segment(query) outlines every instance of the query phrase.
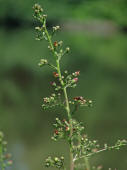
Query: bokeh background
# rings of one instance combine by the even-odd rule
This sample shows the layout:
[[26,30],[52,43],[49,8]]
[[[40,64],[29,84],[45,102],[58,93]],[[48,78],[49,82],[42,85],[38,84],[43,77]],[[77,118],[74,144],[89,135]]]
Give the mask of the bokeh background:
[[[81,109],[75,116],[79,121],[82,120],[86,128],[86,131],[90,138],[99,140],[101,144],[106,143],[112,144],[118,139],[127,139],[127,9],[127,0],[38,0],[48,14],[48,25],[49,29],[54,25],[59,25],[63,28],[55,38],[55,40],[64,40],[64,46],[70,46],[71,50],[70,54],[63,59],[61,64],[63,70],[67,69],[71,72],[78,70],[82,71],[81,72],[80,80],[77,88],[69,91],[69,96],[77,96],[81,95],[94,101],[94,107]],[[39,68],[37,64],[41,58],[51,58],[50,53],[47,49],[47,43],[35,41],[34,27],[35,23],[32,17],[33,12],[32,7],[36,1],[32,0],[0,0],[0,129],[4,131],[6,138],[9,142],[9,151],[13,153],[14,164],[12,170],[45,170],[46,168],[42,165],[45,158],[49,155],[65,155],[67,164],[68,164],[68,147],[65,142],[61,142],[56,143],[50,140],[53,131],[52,126],[56,116],[64,117],[63,113],[58,108],[57,110],[43,111],[41,107],[43,97],[50,95],[52,89],[49,82],[53,79],[50,68]],[[120,170],[127,170],[127,147],[123,147],[120,151],[114,151],[102,153],[92,158],[91,165],[103,165],[105,170],[109,168]]]

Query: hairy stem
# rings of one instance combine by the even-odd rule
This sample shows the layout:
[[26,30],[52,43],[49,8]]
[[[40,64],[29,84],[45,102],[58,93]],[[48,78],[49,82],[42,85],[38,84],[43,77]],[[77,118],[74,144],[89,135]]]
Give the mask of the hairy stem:
[[[66,87],[64,87],[64,83],[62,79],[60,67],[59,61],[58,59],[56,63],[57,65],[57,69],[59,76],[60,81],[62,86],[63,86],[63,91],[65,99],[65,108],[68,115],[68,117],[70,125],[70,138],[71,138],[73,131],[72,124],[72,120],[70,112],[70,108],[68,98]],[[74,170],[73,153],[72,155],[71,149],[70,147],[70,170]]]
[[[60,63],[59,59],[58,59],[54,48],[53,45],[51,38],[51,37],[48,32],[46,26],[46,22],[44,25],[45,31],[48,41],[49,44],[52,50],[53,56],[55,57],[56,63],[56,68],[59,76],[59,80],[63,88],[63,90],[65,101],[65,109],[67,113],[70,125],[70,138],[71,138],[73,131],[72,124],[72,120],[71,116],[69,103],[68,98],[66,87],[64,87],[64,83],[62,79],[61,71],[60,67]],[[74,168],[73,155],[71,151],[71,146],[70,149],[70,170],[74,170]]]

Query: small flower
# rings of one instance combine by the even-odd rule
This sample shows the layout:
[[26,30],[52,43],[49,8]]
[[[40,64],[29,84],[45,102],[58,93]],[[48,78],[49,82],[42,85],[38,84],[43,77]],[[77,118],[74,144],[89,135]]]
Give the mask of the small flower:
[[33,7],[33,9],[34,9],[40,12],[43,12],[43,10],[39,4],[35,4]]
[[62,156],[59,158],[62,160],[64,160],[64,157]]
[[43,18],[46,18],[48,16],[45,14],[44,13]]
[[54,93],[52,94],[50,95],[54,97],[57,95]]
[[80,99],[80,101],[85,99],[81,96],[77,96],[79,97],[74,97],[75,102],[76,101],[79,101]]
[[68,74],[68,71],[66,70],[63,72],[66,74]]
[[53,27],[53,32],[54,32],[60,29],[60,26],[57,26]]
[[74,97],[74,101],[78,102],[82,105],[86,104],[87,101],[81,96],[77,96],[79,97]]
[[48,46],[48,48],[51,52],[52,51],[54,50],[55,49],[50,46]]
[[66,53],[67,53],[71,50],[70,49],[68,46],[66,49]]
[[58,162],[59,159],[56,157],[54,159],[55,162]]
[[54,77],[59,77],[59,74],[55,72],[53,72]]
[[80,75],[80,71],[77,71],[73,74],[76,76]]
[[35,27],[36,32],[37,31],[41,31],[41,28],[39,27]]
[[67,126],[65,128],[66,131],[69,131],[70,128]]
[[64,41],[59,41],[58,44],[58,46],[62,46],[63,42]]
[[66,119],[63,119],[63,122],[66,122]]
[[37,64],[41,67],[48,64],[48,61],[45,59],[41,59],[39,64]]
[[49,98],[47,97],[46,97],[42,99],[45,101],[43,102],[48,103],[49,102]]
[[56,40],[54,43],[54,47],[58,47],[58,42]]
[[57,136],[59,132],[58,131],[58,130],[55,130],[54,132]]
[[92,104],[92,100],[89,100],[89,104]]
[[72,79],[72,82],[76,83],[78,80],[77,76],[76,78]]
[[56,86],[56,83],[55,82],[51,82],[49,83],[53,86]]

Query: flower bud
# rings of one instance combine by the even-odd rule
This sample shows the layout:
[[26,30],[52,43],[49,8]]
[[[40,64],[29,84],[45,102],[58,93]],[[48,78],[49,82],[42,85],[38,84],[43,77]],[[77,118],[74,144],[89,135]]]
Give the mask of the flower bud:
[[75,71],[77,72],[71,74],[74,76],[79,76],[80,75],[80,71]]
[[53,32],[54,32],[60,29],[60,26],[57,26],[53,27]]
[[62,46],[63,42],[64,41],[59,41],[58,44],[58,46]]
[[53,45],[55,46],[53,47],[58,47],[58,42],[56,40]]
[[39,27],[35,27],[36,32],[37,31],[41,31],[41,28]]
[[47,18],[47,15],[45,14],[44,13],[43,18]]
[[67,125],[65,129],[66,131],[70,131],[68,130],[70,129]]
[[64,157],[62,156],[59,158],[62,160],[64,160]]
[[49,83],[53,86],[56,86],[56,83],[55,82],[51,82]]
[[63,72],[66,74],[68,74],[68,71],[66,70]]
[[49,63],[48,62],[46,59],[41,59],[39,64],[37,64],[41,67]]
[[33,7],[34,10],[39,12],[43,12],[43,10],[41,6],[39,4],[35,4]]
[[71,82],[76,83],[78,80],[78,78],[75,78],[71,80],[73,81]]
[[54,77],[59,77],[59,74],[55,72],[53,72]]
[[75,102],[76,101],[80,101],[85,99],[81,96],[77,96],[79,97],[74,97]]
[[56,157],[54,158],[55,162],[58,162],[59,159]]
[[54,132],[57,136],[59,132],[58,131],[58,130],[55,130]]
[[89,104],[92,104],[92,100],[89,100]]
[[70,49],[68,46],[66,49],[66,53],[67,53],[71,50]]

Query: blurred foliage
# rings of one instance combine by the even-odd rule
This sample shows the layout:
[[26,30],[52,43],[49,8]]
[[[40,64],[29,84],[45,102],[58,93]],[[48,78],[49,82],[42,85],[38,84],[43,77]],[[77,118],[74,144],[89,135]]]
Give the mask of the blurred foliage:
[[[70,91],[70,95],[74,96],[81,95],[94,101],[94,107],[91,109],[82,109],[77,113],[76,117],[84,122],[88,133],[94,139],[98,139],[103,143],[107,142],[112,144],[117,138],[121,139],[126,138],[126,131],[127,125],[126,121],[127,99],[126,91],[127,83],[127,47],[126,49],[127,39],[126,29],[127,23],[127,0],[66,0],[62,1],[54,0],[37,0],[43,5],[49,15],[49,19],[52,24],[56,23],[56,19],[65,28],[54,38],[64,41],[64,45],[69,45],[73,51],[62,60],[62,68],[71,71],[81,70],[81,75],[78,87],[74,91]],[[35,1],[7,0],[0,0],[0,15],[0,64],[0,129],[4,131],[11,144],[10,147],[17,162],[14,163],[14,169],[23,170],[45,169],[41,167],[41,161],[50,153],[55,151],[59,155],[62,151],[67,157],[67,149],[66,144],[62,143],[56,145],[50,141],[52,125],[55,119],[56,113],[62,113],[56,116],[64,117],[61,110],[47,112],[43,112],[41,108],[42,98],[50,94],[52,90],[49,83],[53,78],[49,71],[46,67],[42,69],[37,66],[40,58],[46,57],[52,59],[45,43],[41,43],[34,40],[33,22],[32,15],[32,7]],[[127,149],[123,148],[120,152],[113,152],[103,153],[93,158],[92,163],[96,165],[103,164],[105,170],[109,167],[123,170],[127,166],[126,153]],[[107,27],[105,28],[105,21],[109,26],[109,31],[105,33]],[[86,25],[89,21],[91,29],[86,30]],[[11,21],[19,22],[19,26],[15,28],[15,24]],[[105,29],[101,32],[100,25],[103,25]],[[69,23],[70,28],[66,27]],[[113,24],[113,30],[110,30]],[[94,21],[97,26],[93,25]],[[29,24],[29,27],[24,26]]]
[[[44,5],[44,9],[48,10],[48,14],[50,18],[51,19],[55,19],[59,20],[67,18],[75,18],[84,19],[89,20],[87,19],[97,18],[115,21],[117,23],[123,26],[127,25],[126,15],[127,17],[127,9],[126,11],[127,1],[125,0],[105,0],[107,1],[101,0],[66,0],[62,1],[56,0],[38,0],[38,3],[42,4],[43,7]],[[32,20],[32,7],[35,2],[36,1],[30,0],[26,1],[18,0],[19,1],[11,0],[6,0],[6,2],[3,0],[0,1],[0,6],[2,7],[0,11],[0,18],[3,19],[7,17],[11,18],[15,18],[25,20]]]
[[127,19],[126,21],[127,12],[126,8],[127,4],[127,1],[125,0],[105,0],[107,1],[101,0],[86,0],[77,7],[74,12],[74,16],[82,19],[86,18],[87,19],[93,19],[99,18],[103,20],[110,20],[115,22],[123,26],[127,25]]

